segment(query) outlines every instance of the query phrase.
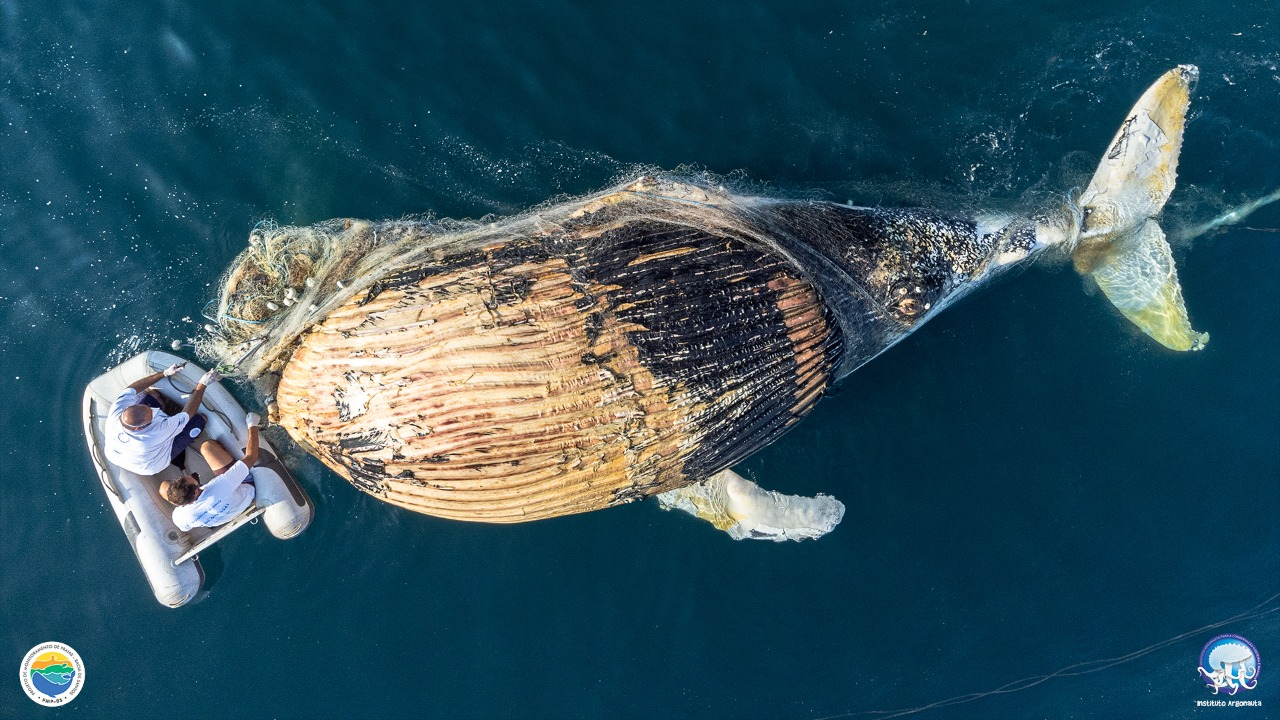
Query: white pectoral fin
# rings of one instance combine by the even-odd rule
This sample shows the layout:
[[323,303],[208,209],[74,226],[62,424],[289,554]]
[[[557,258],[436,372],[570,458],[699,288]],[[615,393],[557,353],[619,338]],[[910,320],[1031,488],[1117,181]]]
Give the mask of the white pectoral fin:
[[1163,232],[1155,221],[1149,219],[1133,233],[1114,242],[1115,248],[1098,262],[1090,274],[1104,294],[1122,314],[1147,334],[1168,348],[1181,351],[1202,349],[1209,339],[1209,334],[1195,332],[1190,325],[1171,251]]
[[845,506],[833,497],[820,494],[814,497],[791,496],[765,490],[730,470],[724,470],[702,482],[656,495],[663,509],[678,509],[705,520],[727,533],[734,539],[758,539],[778,541],[816,539],[830,532],[843,518]]

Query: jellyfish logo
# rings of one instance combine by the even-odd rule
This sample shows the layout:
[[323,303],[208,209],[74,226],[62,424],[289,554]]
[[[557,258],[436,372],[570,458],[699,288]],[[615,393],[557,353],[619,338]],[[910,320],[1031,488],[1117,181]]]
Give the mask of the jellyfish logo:
[[1241,690],[1251,690],[1256,688],[1260,665],[1260,659],[1256,649],[1250,641],[1240,636],[1227,634],[1215,637],[1205,645],[1200,655],[1199,673],[1209,687],[1213,688],[1214,694],[1224,691],[1228,694],[1234,695]]
[[74,649],[65,644],[57,642],[45,642],[34,647],[26,654],[20,667],[20,681],[25,693],[34,701],[45,706],[57,706],[67,704],[79,694],[84,682],[84,663]]

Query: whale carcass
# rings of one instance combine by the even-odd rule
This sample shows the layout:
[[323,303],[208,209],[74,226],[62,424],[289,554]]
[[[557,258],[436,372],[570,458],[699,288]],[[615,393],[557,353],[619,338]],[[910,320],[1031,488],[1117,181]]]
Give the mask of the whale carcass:
[[204,349],[276,397],[273,416],[295,441],[361,490],[413,511],[464,521],[519,522],[594,510],[655,495],[742,537],[815,537],[838,523],[844,507],[830,497],[792,498],[760,490],[727,470],[795,426],[831,386],[972,290],[1040,253],[1067,253],[1124,315],[1161,343],[1176,350],[1199,349],[1208,340],[1188,323],[1171,254],[1155,219],[1173,189],[1193,66],[1170,70],[1145,93],[1123,124],[1076,209],[1038,217],[960,217],[924,209],[857,208],[827,202],[749,197],[677,178],[644,176],[589,197],[541,207],[497,222],[336,220],[309,227],[260,227],[224,277],[213,332]]

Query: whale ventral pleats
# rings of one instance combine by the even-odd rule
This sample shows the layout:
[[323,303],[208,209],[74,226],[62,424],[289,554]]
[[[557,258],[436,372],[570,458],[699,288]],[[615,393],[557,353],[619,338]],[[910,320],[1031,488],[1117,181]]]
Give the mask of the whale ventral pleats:
[[629,501],[704,479],[767,445],[808,412],[829,384],[842,353],[843,335],[817,289],[785,253],[743,230],[729,211],[622,192],[569,208],[543,213],[539,233],[526,232],[529,224],[498,226],[482,240],[430,254],[406,245],[407,262],[388,261],[373,278],[303,333],[283,366],[276,392],[283,427],[333,469],[367,492],[419,512],[456,519],[513,522],[580,512]]

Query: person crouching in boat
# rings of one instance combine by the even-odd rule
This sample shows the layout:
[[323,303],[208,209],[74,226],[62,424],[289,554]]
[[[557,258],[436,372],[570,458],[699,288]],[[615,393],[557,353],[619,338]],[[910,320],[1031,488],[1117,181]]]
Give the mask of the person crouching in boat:
[[182,531],[188,531],[196,527],[212,527],[223,524],[235,518],[251,504],[255,496],[255,485],[250,469],[257,463],[259,451],[259,417],[255,412],[246,415],[248,438],[244,458],[238,461],[216,440],[206,439],[197,446],[203,457],[211,468],[215,468],[212,479],[201,487],[197,473],[186,474],[178,480],[161,482],[160,494],[176,506],[172,514],[173,523]]
[[171,377],[184,367],[186,363],[177,363],[160,372],[149,375],[127,386],[116,399],[108,414],[105,448],[108,460],[113,464],[141,475],[156,475],[181,454],[200,435],[206,424],[206,418],[196,413],[201,404],[206,387],[222,377],[215,369],[203,374],[182,410],[172,415],[162,407],[162,396],[151,386],[163,377]]

